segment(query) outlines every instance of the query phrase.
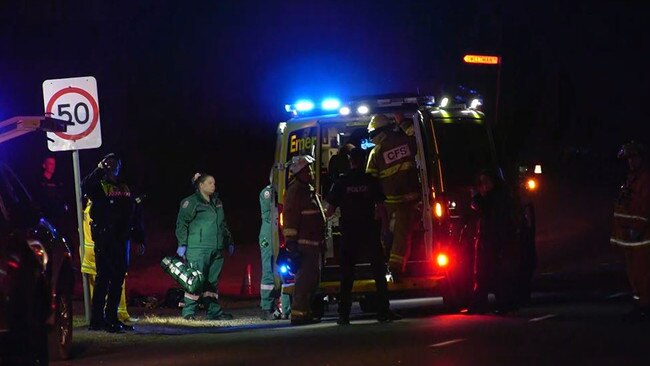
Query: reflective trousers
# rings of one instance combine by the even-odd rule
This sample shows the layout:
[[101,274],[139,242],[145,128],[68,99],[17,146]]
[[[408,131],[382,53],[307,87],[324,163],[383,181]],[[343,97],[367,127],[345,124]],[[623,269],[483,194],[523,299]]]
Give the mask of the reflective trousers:
[[641,246],[639,247],[623,247],[625,255],[627,272],[629,281],[635,296],[638,296],[638,305],[641,307],[650,307],[650,246]]
[[195,315],[198,304],[198,300],[202,295],[207,306],[207,317],[213,317],[220,316],[223,312],[218,302],[218,298],[217,289],[219,276],[223,266],[224,260],[221,250],[200,248],[192,248],[189,246],[186,253],[186,258],[191,267],[199,270],[205,275],[206,279],[203,292],[197,295],[193,294],[185,293],[184,300],[184,306],[182,312],[183,317]]
[[[272,246],[264,239],[260,244],[261,261],[262,267],[260,289],[260,308],[267,311],[275,311],[278,298],[281,291],[275,288],[275,277],[273,271],[273,264],[275,260]],[[283,314],[289,314],[291,304],[290,295],[282,293],[280,296],[281,297],[282,311]]]
[[321,264],[321,249],[317,246],[300,244],[298,250],[302,255],[300,268],[295,276],[295,280],[293,300],[291,308],[291,320],[313,320],[313,314],[311,306],[320,282]]
[[385,203],[388,216],[391,221],[391,228],[393,236],[392,244],[390,248],[389,262],[389,267],[392,273],[399,275],[405,271],[407,261],[410,255],[413,241],[413,236],[417,228],[419,213],[417,209],[417,202],[406,202],[402,203]]

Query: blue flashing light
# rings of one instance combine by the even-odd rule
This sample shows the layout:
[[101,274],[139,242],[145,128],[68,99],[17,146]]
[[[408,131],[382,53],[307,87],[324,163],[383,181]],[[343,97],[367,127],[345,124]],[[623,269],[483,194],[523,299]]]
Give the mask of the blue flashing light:
[[374,147],[376,145],[373,143],[368,139],[362,139],[361,142],[361,147],[363,150],[367,150]]
[[314,103],[310,100],[299,100],[295,105],[295,109],[298,111],[302,112],[306,112],[312,110],[314,107]]
[[282,265],[280,268],[280,272],[284,274],[286,274],[289,270],[290,269],[289,266],[285,265]]
[[321,108],[324,110],[334,110],[338,109],[341,105],[341,101],[339,99],[333,98],[328,98],[323,100],[321,104]]

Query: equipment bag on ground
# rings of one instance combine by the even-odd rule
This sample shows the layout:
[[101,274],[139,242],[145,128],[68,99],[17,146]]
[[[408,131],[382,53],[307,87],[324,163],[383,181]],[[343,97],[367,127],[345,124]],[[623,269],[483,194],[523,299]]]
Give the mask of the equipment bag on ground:
[[161,262],[161,266],[165,272],[169,274],[185,291],[192,294],[196,294],[201,292],[206,277],[198,270],[193,268],[182,259],[176,256],[166,256]]

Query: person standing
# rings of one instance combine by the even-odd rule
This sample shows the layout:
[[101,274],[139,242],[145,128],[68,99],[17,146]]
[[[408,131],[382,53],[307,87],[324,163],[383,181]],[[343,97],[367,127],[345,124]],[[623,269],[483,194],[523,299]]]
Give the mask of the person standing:
[[312,184],[314,179],[312,165],[314,158],[308,155],[292,157],[290,169],[295,178],[289,185],[285,197],[283,233],[286,241],[286,249],[291,252],[297,252],[300,256],[300,266],[296,273],[293,300],[291,311],[291,325],[298,325],[316,322],[321,320],[314,316],[311,306],[320,281],[321,261],[325,228],[325,217],[320,200]]
[[[95,245],[92,235],[90,213],[92,203],[89,199],[85,199],[86,202],[84,206],[83,217],[84,256],[81,259],[81,272],[87,275],[90,289],[90,295],[92,296],[95,284],[96,268],[94,247]],[[122,322],[135,322],[139,320],[139,318],[131,317],[127,308],[126,297],[125,280],[122,285],[122,291],[118,308],[118,320]],[[139,205],[138,199],[136,201]]]
[[468,314],[482,314],[488,311],[488,292],[494,292],[497,302],[497,311],[503,313],[515,310],[514,288],[515,282],[514,274],[517,267],[517,243],[515,214],[512,196],[501,178],[494,172],[486,170],[480,173],[478,179],[478,191],[472,191],[472,208],[479,213],[479,226],[475,249],[474,288],[472,301],[468,310]]
[[[380,239],[380,223],[382,232],[386,235],[389,231],[389,225],[387,213],[384,204],[385,197],[381,189],[381,185],[378,179],[364,172],[365,162],[365,152],[359,148],[353,148],[350,153],[350,164],[351,170],[335,181],[330,192],[326,198],[328,205],[326,216],[331,217],[339,206],[341,210],[341,221],[343,237],[343,244],[340,248],[341,278],[338,325],[346,325],[350,323],[350,314],[352,302],[351,294],[354,278],[354,267],[360,259],[367,257],[370,262],[377,292],[378,310],[377,319],[381,322],[395,320],[401,318],[390,311],[389,306],[385,261]],[[380,217],[379,223],[375,217]]]
[[216,192],[215,180],[213,176],[203,173],[196,173],[191,181],[195,187],[195,193],[185,198],[181,202],[176,224],[176,235],[178,243],[177,255],[186,258],[191,267],[199,270],[207,277],[202,294],[198,295],[191,294],[186,292],[184,296],[184,306],[181,314],[185,319],[195,320],[199,297],[203,296],[208,305],[206,319],[211,320],[228,320],[233,319],[232,315],[224,312],[218,301],[218,283],[224,260],[223,252],[226,248],[231,257],[234,252],[234,243],[226,222],[223,205]]
[[389,218],[394,220],[392,243],[384,243],[385,246],[390,247],[389,268],[393,278],[397,280],[405,273],[407,260],[410,255],[414,232],[416,231],[420,216],[418,205],[420,198],[420,186],[416,160],[417,146],[414,138],[406,135],[400,130],[395,130],[395,124],[382,114],[377,114],[372,117],[368,126],[368,134],[375,145],[371,151],[366,169],[367,173],[379,178],[383,192],[386,196],[385,204],[387,209]]
[[56,165],[56,158],[53,156],[48,156],[43,159],[42,166],[42,173],[39,179],[37,194],[38,200],[45,218],[53,224],[57,230],[65,231],[66,224],[64,221],[65,215],[69,208],[66,202],[63,190],[63,183],[55,179]]
[[94,249],[96,264],[96,271],[95,284],[92,299],[92,309],[89,330],[105,330],[112,333],[134,330],[132,326],[126,325],[118,319],[117,312],[125,276],[129,262],[130,240],[132,239],[144,249],[144,231],[139,217],[136,212],[136,203],[127,184],[121,181],[120,176],[122,163],[120,158],[112,152],[103,158],[96,169],[82,181],[82,191],[93,203],[90,209],[91,230],[94,241]]
[[627,178],[621,189],[614,210],[614,224],[612,230],[611,243],[622,248],[625,256],[628,278],[636,300],[633,309],[623,317],[625,321],[644,321],[650,319],[650,231],[648,227],[650,220],[650,170],[646,164],[646,151],[645,146],[637,142],[632,141],[622,146],[618,154],[618,158],[627,160],[628,170]]

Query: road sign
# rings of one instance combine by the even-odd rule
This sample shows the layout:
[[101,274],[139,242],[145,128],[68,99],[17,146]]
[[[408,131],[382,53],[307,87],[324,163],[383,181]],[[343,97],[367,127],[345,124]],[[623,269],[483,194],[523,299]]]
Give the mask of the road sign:
[[468,54],[463,57],[464,62],[468,63],[477,64],[486,64],[495,65],[500,63],[500,57],[498,56],[482,55],[474,55]]
[[100,117],[96,79],[91,76],[83,77],[49,80],[43,81],[43,90],[45,113],[46,115],[72,122],[65,133],[59,132],[46,134],[49,139],[48,146],[51,151],[63,151],[96,148],[101,146],[102,142],[101,138]]

